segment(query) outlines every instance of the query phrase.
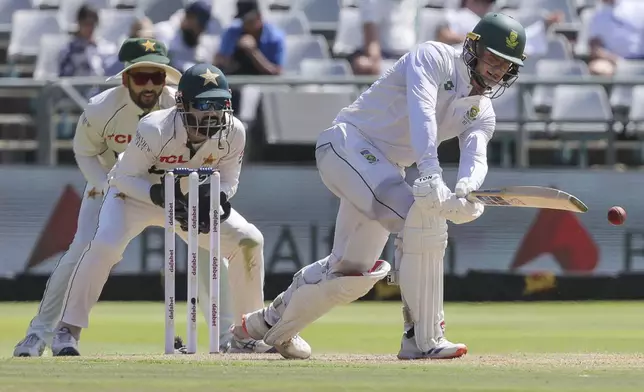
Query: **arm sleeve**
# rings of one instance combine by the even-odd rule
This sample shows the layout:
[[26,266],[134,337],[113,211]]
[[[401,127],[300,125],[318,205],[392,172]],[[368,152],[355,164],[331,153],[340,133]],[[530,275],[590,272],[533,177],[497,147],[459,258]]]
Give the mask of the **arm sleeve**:
[[94,186],[102,189],[105,185],[107,181],[107,171],[100,163],[98,156],[107,150],[107,145],[101,133],[102,131],[99,124],[92,125],[89,120],[87,112],[83,112],[78,122],[73,142],[73,149],[78,166],[87,181]]
[[443,56],[433,44],[422,44],[409,54],[406,72],[407,94],[407,102],[409,114],[410,133],[412,145],[415,152],[417,166],[421,176],[441,172],[438,156],[436,110],[438,87],[441,82],[441,75],[446,73]]
[[274,45],[274,50],[268,53],[267,59],[274,64],[281,67],[284,65],[285,49],[285,38],[283,34],[279,34],[276,38]]
[[75,67],[72,58],[71,53],[72,49],[71,48],[71,44],[69,44],[63,49],[62,49],[59,55],[58,73],[60,77],[65,77],[74,76],[75,71]]
[[159,131],[152,126],[140,121],[134,140],[128,146],[110,173],[110,185],[114,186],[121,192],[132,198],[150,203],[150,188],[152,184],[148,178],[149,170],[155,164],[161,149],[161,136]]
[[459,165],[457,182],[467,177],[476,191],[483,183],[488,172],[487,155],[487,146],[492,137],[495,127],[495,117],[493,116],[484,120],[477,126],[462,133],[459,137],[460,158]]
[[607,27],[603,25],[601,12],[598,12],[591,16],[588,26],[588,39],[603,39],[603,31],[601,31]]
[[230,142],[230,150],[228,154],[220,160],[218,167],[221,177],[221,191],[224,192],[229,200],[235,195],[238,187],[246,139],[245,130],[243,125],[237,123],[235,132]]
[[360,13],[360,17],[362,24],[371,23],[377,23],[379,19],[377,5],[375,0],[359,0],[358,3],[358,9]]
[[228,57],[233,55],[237,42],[239,39],[239,35],[235,29],[231,27],[224,31],[220,42],[220,46],[217,54]]

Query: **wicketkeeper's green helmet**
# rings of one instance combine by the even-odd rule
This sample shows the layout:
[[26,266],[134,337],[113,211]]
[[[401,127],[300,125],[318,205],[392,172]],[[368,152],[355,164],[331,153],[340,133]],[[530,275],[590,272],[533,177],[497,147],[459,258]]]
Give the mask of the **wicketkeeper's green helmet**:
[[233,126],[233,112],[231,104],[231,91],[224,73],[218,68],[211,64],[201,63],[193,66],[186,70],[179,81],[176,102],[185,126],[189,129],[210,137],[221,131],[220,140],[226,136]]
[[[523,61],[526,57],[524,53],[526,41],[526,35],[524,27],[516,19],[501,13],[488,13],[480,20],[471,32],[467,34],[463,50],[463,58],[470,71],[471,76],[478,83],[485,86],[486,82],[476,70],[477,64],[485,49],[486,50],[501,58],[510,62],[511,66],[505,75],[498,84],[500,88],[491,94],[492,98],[498,96],[518,78],[519,67],[524,66]],[[488,86],[491,92],[493,86]]]

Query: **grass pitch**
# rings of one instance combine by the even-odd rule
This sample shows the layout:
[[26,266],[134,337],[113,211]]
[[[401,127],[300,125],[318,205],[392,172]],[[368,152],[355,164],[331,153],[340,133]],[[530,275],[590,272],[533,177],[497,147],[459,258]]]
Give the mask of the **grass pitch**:
[[[644,391],[644,315],[641,302],[476,304],[447,304],[447,337],[468,344],[470,352],[465,358],[447,361],[399,361],[395,359],[402,330],[400,308],[397,303],[370,303],[362,302],[338,308],[304,331],[302,335],[313,346],[314,358],[307,361],[287,361],[276,355],[255,356],[229,355],[163,356],[163,305],[159,303],[100,303],[93,311],[90,328],[84,332],[81,346],[82,358],[10,358],[13,346],[21,337],[38,304],[0,304],[0,391],[308,391],[518,391]],[[205,352],[207,345],[207,331],[203,321],[199,326],[200,351]],[[185,323],[178,322],[177,331],[185,335]],[[185,307],[179,307],[178,314],[185,314]]]

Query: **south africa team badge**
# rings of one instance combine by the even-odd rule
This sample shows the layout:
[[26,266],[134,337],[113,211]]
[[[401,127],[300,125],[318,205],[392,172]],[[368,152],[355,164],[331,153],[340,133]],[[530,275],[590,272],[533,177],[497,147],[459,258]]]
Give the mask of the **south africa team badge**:
[[368,149],[364,149],[360,151],[360,154],[371,164],[377,163],[379,161],[377,157],[371,153]]

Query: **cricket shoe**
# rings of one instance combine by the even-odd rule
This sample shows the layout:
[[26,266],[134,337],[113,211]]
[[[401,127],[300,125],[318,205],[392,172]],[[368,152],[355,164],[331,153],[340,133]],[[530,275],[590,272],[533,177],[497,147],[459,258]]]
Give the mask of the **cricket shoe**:
[[276,353],[278,352],[276,348],[267,344],[262,340],[256,340],[251,337],[240,327],[231,326],[232,339],[230,341],[230,346],[227,352],[230,353],[244,353],[248,354],[257,353]]
[[46,346],[46,341],[42,339],[36,334],[32,333],[28,335],[15,346],[13,354],[14,357],[37,357],[42,356]]
[[[285,359],[308,359],[311,354],[311,347],[305,340],[298,335],[296,335],[281,344],[276,344],[274,347]],[[254,312],[246,314],[242,316],[242,328],[251,338],[259,340],[263,339],[267,333],[271,328],[264,319],[264,309],[261,309]]]
[[406,333],[402,336],[401,347],[397,357],[402,360],[427,359],[451,359],[461,357],[467,353],[467,345],[460,343],[452,343],[442,336],[439,340],[437,346],[426,352],[422,352],[417,346],[414,336],[409,337]]
[[53,356],[79,356],[80,354],[78,350],[78,343],[75,337],[71,333],[69,329],[65,327],[58,329],[54,337],[51,348]]

